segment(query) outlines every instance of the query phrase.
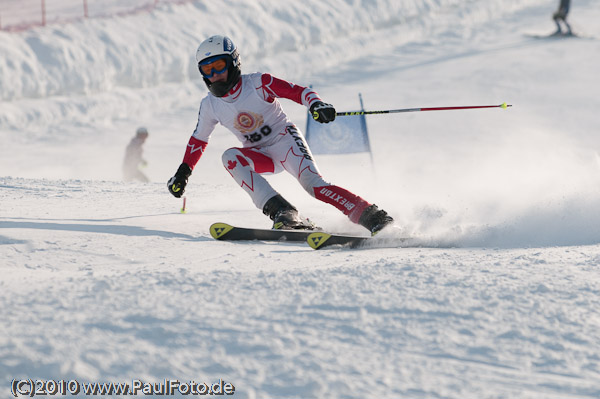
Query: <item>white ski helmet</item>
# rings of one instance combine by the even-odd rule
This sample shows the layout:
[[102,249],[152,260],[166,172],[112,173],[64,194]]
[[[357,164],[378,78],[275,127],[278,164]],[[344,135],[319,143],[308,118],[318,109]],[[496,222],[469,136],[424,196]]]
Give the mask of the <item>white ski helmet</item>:
[[[201,75],[210,92],[217,97],[222,97],[228,93],[239,81],[241,74],[241,67],[240,57],[236,47],[229,37],[221,35],[214,35],[202,42],[199,46],[196,53],[196,58]],[[222,73],[226,70],[229,71],[228,77],[225,82],[210,82],[209,78],[215,73]],[[218,60],[225,60],[225,65],[217,69],[212,63]],[[208,74],[203,70],[202,66],[208,67]]]
[[139,127],[136,131],[136,137],[140,137],[147,138],[149,134],[147,128],[143,127]]

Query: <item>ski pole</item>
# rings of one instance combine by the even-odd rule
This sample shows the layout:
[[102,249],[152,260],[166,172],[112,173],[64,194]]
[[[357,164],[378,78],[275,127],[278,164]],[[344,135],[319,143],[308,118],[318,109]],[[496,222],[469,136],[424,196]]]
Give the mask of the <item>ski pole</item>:
[[501,108],[505,109],[508,107],[513,107],[505,102],[499,105],[490,105],[468,106],[437,107],[421,108],[414,108],[396,109],[390,110],[368,111],[339,112],[337,112],[335,116],[367,115],[374,114],[384,114],[399,113],[414,112],[431,111],[454,110],[470,109],[489,108]]
[[184,214],[185,212],[186,214],[186,198],[184,195],[183,200],[183,205],[180,211],[180,213]]

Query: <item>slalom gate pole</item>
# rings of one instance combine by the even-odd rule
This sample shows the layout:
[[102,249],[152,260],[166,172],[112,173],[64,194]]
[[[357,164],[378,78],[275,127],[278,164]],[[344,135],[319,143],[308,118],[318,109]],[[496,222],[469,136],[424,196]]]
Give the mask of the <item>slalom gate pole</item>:
[[506,102],[499,105],[489,105],[467,106],[438,107],[420,108],[416,108],[394,109],[390,110],[368,111],[341,112],[337,112],[336,115],[337,116],[365,115],[378,114],[387,114],[396,113],[417,112],[432,111],[453,110],[473,109],[488,108],[500,108],[505,109],[508,107],[512,107],[512,105],[506,103]]

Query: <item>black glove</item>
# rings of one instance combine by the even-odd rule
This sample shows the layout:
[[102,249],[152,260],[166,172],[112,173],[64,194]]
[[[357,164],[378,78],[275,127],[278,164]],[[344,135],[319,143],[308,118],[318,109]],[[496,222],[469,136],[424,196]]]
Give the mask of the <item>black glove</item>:
[[168,182],[168,189],[171,194],[177,198],[179,198],[183,195],[188,179],[192,172],[191,168],[185,163],[182,163],[173,177],[170,178]]
[[320,101],[316,101],[318,102],[313,103],[310,108],[310,112],[314,119],[316,121],[320,123],[328,123],[334,121],[336,116],[336,112],[334,107],[330,104],[324,103]]

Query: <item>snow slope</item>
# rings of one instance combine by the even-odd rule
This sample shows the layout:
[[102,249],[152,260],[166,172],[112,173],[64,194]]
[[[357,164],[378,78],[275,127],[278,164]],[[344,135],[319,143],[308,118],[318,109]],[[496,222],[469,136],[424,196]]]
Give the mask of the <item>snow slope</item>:
[[[591,0],[574,2],[569,19],[584,38],[536,40],[527,35],[552,32],[554,1],[348,0],[288,2],[232,0],[228,2],[161,6],[153,13],[40,28],[16,34],[0,31],[0,375],[7,398],[12,378],[126,382],[136,379],[152,382],[172,379],[213,382],[222,379],[236,385],[235,398],[596,398],[600,396],[600,182],[597,66],[600,60],[600,4]],[[317,156],[323,175],[390,211],[402,232],[417,237],[426,247],[314,251],[300,244],[214,242],[207,230],[215,220],[265,228],[270,225],[220,165],[221,153],[238,142],[218,127],[187,188],[188,211],[180,214],[181,201],[169,196],[164,184],[178,166],[195,123],[199,100],[207,93],[193,62],[196,45],[208,35],[223,32],[231,36],[242,52],[244,71],[264,70],[299,84],[311,85],[340,110],[356,110],[360,91],[368,109],[511,103],[513,108],[371,116],[368,120],[374,163],[365,154]],[[289,176],[277,175],[270,181],[308,216],[328,230],[361,232],[334,209],[307,196]],[[126,143],[141,124],[151,131],[146,146],[148,184],[120,182],[120,165]],[[283,101],[284,108],[303,129],[306,115],[302,106]]]

